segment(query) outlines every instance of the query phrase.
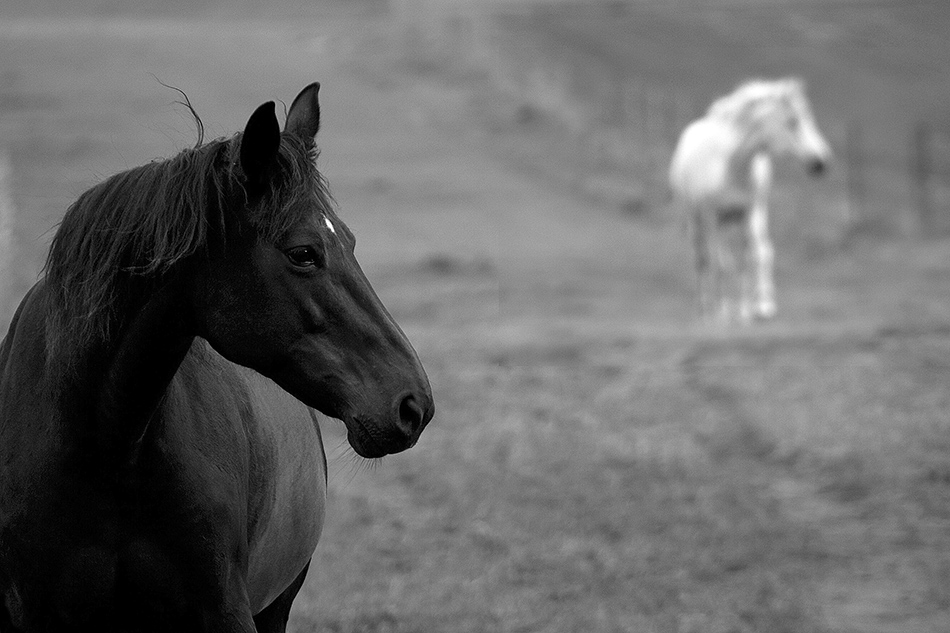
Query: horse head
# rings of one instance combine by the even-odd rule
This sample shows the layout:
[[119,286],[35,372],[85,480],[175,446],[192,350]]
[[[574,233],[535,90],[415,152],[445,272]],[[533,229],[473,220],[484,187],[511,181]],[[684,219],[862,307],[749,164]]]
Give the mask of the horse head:
[[832,159],[831,148],[820,131],[813,115],[810,104],[805,93],[804,83],[798,79],[787,79],[774,82],[774,95],[763,119],[766,136],[775,150],[795,156],[803,165],[810,175],[819,176],[825,173]]
[[411,448],[434,413],[433,399],[427,376],[411,344],[378,298],[355,257],[355,237],[335,212],[324,179],[315,167],[315,137],[320,125],[317,83],[305,88],[291,105],[282,133],[271,101],[262,105],[250,116],[245,128],[223,152],[226,177],[232,182],[218,204],[226,232],[188,276],[198,331],[225,358],[258,371],[309,406],[344,422],[351,447],[363,457],[377,457]]

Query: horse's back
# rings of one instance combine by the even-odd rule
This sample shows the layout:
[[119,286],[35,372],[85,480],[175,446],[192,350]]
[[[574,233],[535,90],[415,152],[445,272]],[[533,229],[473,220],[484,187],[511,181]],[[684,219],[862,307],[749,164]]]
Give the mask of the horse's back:
[[[14,314],[7,331],[0,341],[0,398],[9,390],[14,390],[20,380],[29,377],[25,375],[28,371],[34,377],[42,372],[45,357],[43,295],[44,281],[39,281],[31,288],[20,302]],[[4,401],[0,399],[0,411],[2,411]],[[0,426],[4,419],[0,418]]]
[[41,280],[28,292],[18,307],[0,347],[0,539],[36,476],[54,457],[57,446],[54,439],[57,435],[51,415],[52,403],[45,392],[46,356],[43,282]]
[[695,203],[711,193],[720,191],[728,181],[728,160],[735,140],[730,135],[729,130],[714,119],[704,118],[693,122],[684,129],[678,141],[670,164],[669,175],[670,186],[677,199],[688,204]]
[[43,467],[44,455],[35,451],[41,444],[36,435],[43,436],[42,419],[36,420],[37,433],[30,434],[24,433],[22,427],[17,424],[18,418],[28,415],[33,406],[22,394],[27,385],[38,385],[43,368],[41,303],[40,282],[33,287],[21,301],[0,344],[0,629],[23,621],[21,597],[12,585],[12,580],[7,566],[8,532],[10,523],[17,518],[18,501],[22,498],[31,469]]

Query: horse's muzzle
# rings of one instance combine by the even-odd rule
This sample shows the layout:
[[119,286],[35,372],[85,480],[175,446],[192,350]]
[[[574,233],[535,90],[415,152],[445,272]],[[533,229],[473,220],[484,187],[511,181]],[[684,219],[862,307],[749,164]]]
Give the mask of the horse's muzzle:
[[828,168],[828,164],[825,160],[816,158],[809,160],[806,166],[806,170],[811,176],[818,177],[824,175]]
[[388,423],[358,415],[345,421],[348,431],[348,441],[357,454],[365,458],[376,458],[403,451],[415,445],[425,427],[434,415],[434,406],[430,397],[410,393],[397,398],[394,408],[394,419]]
[[432,418],[434,413],[434,407],[431,403],[430,399],[418,397],[411,392],[398,400],[397,411],[398,417],[401,424],[407,435],[413,436],[417,439],[425,427]]

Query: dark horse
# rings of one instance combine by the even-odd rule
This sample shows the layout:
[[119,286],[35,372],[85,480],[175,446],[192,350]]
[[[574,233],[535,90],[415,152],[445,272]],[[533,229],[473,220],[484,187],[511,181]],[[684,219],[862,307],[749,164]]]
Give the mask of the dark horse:
[[359,455],[372,458],[411,448],[434,413],[430,385],[414,349],[373,291],[354,257],[354,236],[335,213],[326,185],[315,164],[319,84],[312,84],[293,101],[282,133],[271,101],[257,108],[241,133],[116,175],[85,192],[69,209],[53,239],[44,275],[21,302],[0,350],[0,631],[283,631],[322,529],[326,491],[326,465],[316,411],[345,422],[349,443]]

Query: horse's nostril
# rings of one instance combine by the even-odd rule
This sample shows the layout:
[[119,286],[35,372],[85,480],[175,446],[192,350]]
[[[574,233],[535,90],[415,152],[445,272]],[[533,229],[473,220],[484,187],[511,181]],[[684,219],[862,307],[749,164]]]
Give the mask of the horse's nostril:
[[403,398],[400,403],[398,411],[400,419],[409,429],[413,433],[421,430],[425,423],[425,411],[419,404],[414,396],[410,394]]
[[815,159],[810,161],[808,165],[808,170],[811,175],[815,176],[819,176],[823,174],[827,168],[826,162],[820,159]]

